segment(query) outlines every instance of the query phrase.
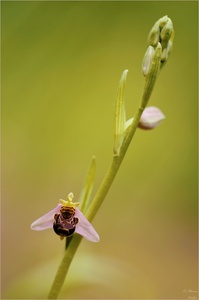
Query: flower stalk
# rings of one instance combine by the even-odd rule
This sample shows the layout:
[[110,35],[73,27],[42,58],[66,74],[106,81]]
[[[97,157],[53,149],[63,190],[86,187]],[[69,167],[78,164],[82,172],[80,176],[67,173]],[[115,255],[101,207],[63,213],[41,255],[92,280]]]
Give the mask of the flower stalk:
[[[83,236],[94,241],[98,241],[99,237],[89,222],[91,222],[95,216],[103,202],[111,186],[125,156],[127,150],[138,127],[145,129],[155,128],[165,118],[161,111],[156,108],[152,110],[146,108],[161,69],[168,59],[172,48],[174,34],[172,21],[166,16],[157,21],[150,31],[148,39],[148,48],[145,54],[143,62],[142,69],[145,79],[143,94],[133,117],[126,121],[126,115],[124,101],[124,92],[128,70],[124,71],[120,80],[117,98],[115,107],[114,124],[114,132],[113,155],[110,166],[96,194],[91,203],[90,202],[90,198],[95,176],[96,168],[95,158],[92,160],[81,196],[81,209],[85,214],[85,218],[77,208],[74,214],[74,224],[77,228],[77,234],[72,235],[67,243],[67,247],[51,288],[48,298],[53,299],[57,298],[62,287],[71,263]],[[78,218],[82,218],[83,222],[78,225]],[[90,228],[91,232],[86,233],[85,229]],[[85,228],[80,226],[87,224]]]

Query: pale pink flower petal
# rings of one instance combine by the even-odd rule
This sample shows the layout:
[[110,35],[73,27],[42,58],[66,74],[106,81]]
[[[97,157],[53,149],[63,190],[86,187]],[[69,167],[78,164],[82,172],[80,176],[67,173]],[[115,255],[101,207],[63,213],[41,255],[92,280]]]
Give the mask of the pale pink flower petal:
[[99,236],[91,224],[85,217],[82,213],[78,208],[76,208],[75,215],[79,220],[79,221],[76,226],[76,232],[84,237],[88,240],[94,242],[99,242],[100,239]]
[[55,214],[59,212],[62,205],[60,204],[58,204],[55,208],[38,219],[31,224],[31,229],[34,230],[40,231],[43,230],[48,229],[53,227],[54,217]]
[[152,106],[148,107],[147,107],[142,114],[138,127],[142,129],[148,130],[149,129],[153,129],[160,125],[160,124],[165,118],[165,116],[159,108]]

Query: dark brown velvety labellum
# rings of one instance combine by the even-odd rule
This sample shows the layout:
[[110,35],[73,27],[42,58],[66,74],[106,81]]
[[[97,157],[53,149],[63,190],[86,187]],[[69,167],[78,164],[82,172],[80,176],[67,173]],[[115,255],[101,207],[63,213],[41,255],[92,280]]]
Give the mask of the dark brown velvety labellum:
[[75,231],[76,225],[78,222],[79,221],[77,217],[75,217],[75,208],[72,207],[62,206],[60,210],[60,213],[54,215],[54,219],[53,228],[56,234],[57,234],[62,237],[68,237],[72,235]]

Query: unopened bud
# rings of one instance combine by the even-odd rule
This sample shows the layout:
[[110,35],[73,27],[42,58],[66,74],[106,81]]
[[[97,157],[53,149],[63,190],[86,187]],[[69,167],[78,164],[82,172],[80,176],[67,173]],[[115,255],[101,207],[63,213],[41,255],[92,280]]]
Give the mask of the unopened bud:
[[168,41],[167,47],[163,49],[162,53],[161,60],[162,63],[166,61],[167,61],[168,58],[171,52],[172,48],[172,42],[170,41]]
[[151,30],[148,36],[148,44],[154,47],[157,46],[157,43],[160,42],[160,36],[162,28],[164,27],[168,20],[169,19],[168,16],[163,16],[165,17],[160,18],[154,25]]
[[168,16],[163,16],[165,17],[160,18],[154,25],[151,30],[148,37],[148,44],[153,47],[157,47],[158,42],[161,44],[162,48],[161,69],[165,62],[167,61],[172,49],[174,34],[173,24],[171,20]]
[[162,29],[168,21],[169,19],[169,18],[167,15],[163,17],[158,20],[157,23],[158,23],[160,28]]
[[159,24],[157,21],[151,30],[148,37],[148,44],[154,47],[156,47],[158,42],[159,42],[160,31]]
[[145,53],[143,61],[142,66],[143,75],[146,76],[148,73],[151,63],[153,56],[155,52],[154,48],[151,46],[150,45],[147,49],[146,53]]
[[169,18],[167,22],[165,25],[162,29],[161,31],[161,35],[160,36],[163,41],[168,42],[171,37],[173,30],[173,25],[171,20]]
[[159,108],[152,106],[151,107],[147,107],[142,114],[138,127],[142,129],[147,130],[153,129],[160,125],[160,124],[165,118],[165,116]]

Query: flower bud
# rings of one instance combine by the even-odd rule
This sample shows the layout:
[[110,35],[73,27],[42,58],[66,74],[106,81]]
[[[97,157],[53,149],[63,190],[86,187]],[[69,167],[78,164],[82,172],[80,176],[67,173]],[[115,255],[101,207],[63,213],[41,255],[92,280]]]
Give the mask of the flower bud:
[[163,49],[162,53],[161,60],[162,63],[167,61],[168,58],[171,52],[172,48],[172,42],[170,41],[168,41],[167,47]]
[[171,20],[169,18],[168,20],[164,27],[162,28],[160,36],[162,40],[168,42],[171,37],[173,30],[173,25]]
[[145,53],[143,61],[142,66],[143,75],[146,76],[148,73],[151,63],[153,56],[155,52],[154,48],[151,46],[150,45],[147,49],[146,53]]
[[157,23],[158,23],[160,28],[162,29],[168,21],[169,19],[169,18],[167,15],[163,17],[158,20]]
[[160,125],[160,124],[165,118],[165,116],[159,108],[152,106],[151,107],[147,107],[144,111],[140,119],[140,121],[138,127],[145,130],[153,129]]
[[174,36],[173,24],[171,20],[168,16],[163,16],[165,17],[160,18],[154,25],[151,30],[148,37],[148,45],[149,45],[155,48],[157,46],[158,42],[161,44],[162,50],[161,65],[161,69],[162,67],[165,63],[167,61],[172,49],[173,40]]
[[148,39],[148,44],[154,47],[157,46],[158,41],[159,43],[160,30],[158,22],[156,22],[154,26],[152,28],[149,34]]
[[160,36],[162,28],[163,28],[168,21],[168,16],[163,16],[165,17],[160,18],[154,25],[151,30],[148,36],[148,44],[154,47],[157,46],[157,43],[160,42]]

